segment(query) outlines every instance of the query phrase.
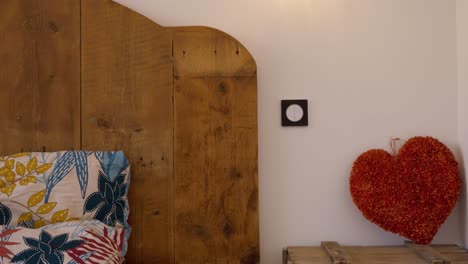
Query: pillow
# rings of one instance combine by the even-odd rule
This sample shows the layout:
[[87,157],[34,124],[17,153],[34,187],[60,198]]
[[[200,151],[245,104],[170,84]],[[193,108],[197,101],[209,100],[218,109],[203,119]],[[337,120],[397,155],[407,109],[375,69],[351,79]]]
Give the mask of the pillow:
[[21,153],[0,158],[0,225],[18,225],[30,228],[40,228],[49,224],[82,220],[96,219],[111,227],[117,226],[127,228],[127,238],[130,230],[127,220],[129,212],[128,201],[127,197],[130,177],[130,166],[123,152],[62,151],[50,153]]
[[0,257],[10,263],[35,263],[56,264],[67,263],[71,264],[86,263],[122,263],[124,258],[122,252],[125,241],[123,228],[107,226],[96,220],[85,220],[66,223],[61,223],[44,226],[39,229],[31,229],[22,227],[4,226],[0,226]]

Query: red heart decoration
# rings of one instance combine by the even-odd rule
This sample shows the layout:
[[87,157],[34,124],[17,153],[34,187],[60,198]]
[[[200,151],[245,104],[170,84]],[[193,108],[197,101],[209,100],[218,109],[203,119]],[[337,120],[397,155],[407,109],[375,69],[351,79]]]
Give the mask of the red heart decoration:
[[353,200],[359,209],[367,219],[388,231],[399,234],[419,244],[430,244],[440,227],[445,221],[456,204],[461,192],[462,182],[459,174],[458,165],[451,151],[438,140],[431,137],[414,137],[407,141],[399,151],[397,155],[393,156],[385,150],[369,150],[358,157],[353,166],[350,179],[350,187]]

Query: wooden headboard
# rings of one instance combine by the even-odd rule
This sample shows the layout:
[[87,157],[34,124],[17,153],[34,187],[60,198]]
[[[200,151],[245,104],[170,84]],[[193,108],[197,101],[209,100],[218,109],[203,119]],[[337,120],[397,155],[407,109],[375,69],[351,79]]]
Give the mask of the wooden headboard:
[[132,167],[132,183],[130,191],[130,223],[133,227],[127,258],[129,263],[259,263],[259,251],[257,149],[257,82],[255,61],[246,49],[235,39],[218,30],[202,27],[163,27],[124,7],[108,0],[1,0],[0,5],[0,117],[1,155],[24,151],[52,151],[68,149],[109,150],[123,149],[130,159]]

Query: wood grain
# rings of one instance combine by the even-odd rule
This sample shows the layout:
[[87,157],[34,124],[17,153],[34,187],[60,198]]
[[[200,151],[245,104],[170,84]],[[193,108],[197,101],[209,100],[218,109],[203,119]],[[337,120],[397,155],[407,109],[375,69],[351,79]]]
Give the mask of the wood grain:
[[320,247],[290,247],[286,249],[287,253],[287,257],[282,264],[318,264],[327,263],[327,264],[331,263],[330,257],[324,249]]
[[[432,255],[438,255],[436,263],[433,258],[429,258],[424,254],[418,253],[419,248],[412,249],[406,246],[391,246],[385,247],[381,246],[359,247],[348,246],[343,248],[349,255],[351,260],[351,264],[401,264],[419,264],[440,263],[439,260],[443,260],[443,263],[460,264],[464,264],[468,263],[468,251],[455,245],[432,245],[426,247],[426,252],[430,251]],[[286,252],[287,257],[284,262],[289,264],[288,261],[294,264],[313,264],[330,263],[329,257],[323,247],[288,247]]]
[[83,149],[122,149],[129,158],[132,168],[131,186],[129,196],[131,210],[129,223],[133,226],[127,259],[131,263],[173,263],[173,213],[172,209],[173,153],[173,108],[172,101],[173,91],[172,46],[170,32],[140,15],[110,1],[82,0],[82,67]]
[[127,258],[129,263],[232,263],[247,264],[259,262],[257,118],[257,85],[255,61],[248,51],[234,38],[218,30],[201,27],[165,28],[130,10],[109,0],[3,0],[0,4],[0,58],[3,63],[0,67],[0,136],[5,139],[0,148],[2,154],[33,150],[85,149],[92,150],[123,150],[131,161],[130,222],[133,228]]
[[468,263],[468,251],[465,249],[455,245],[433,245],[432,248],[438,251],[445,258],[451,261],[451,264],[464,264]]
[[446,259],[436,250],[430,246],[428,245],[420,245],[412,243],[413,242],[406,241],[404,245],[411,249],[428,263],[435,264],[450,264],[450,261]]
[[78,1],[49,0],[45,1],[33,0],[2,0],[0,11],[0,59],[3,63],[0,67],[0,136],[3,140],[0,149],[0,154],[9,154],[22,151],[40,151],[45,150],[80,149],[80,6]]
[[323,242],[322,241],[321,246],[323,249],[328,255],[331,260],[332,264],[351,264],[351,259],[350,257],[342,247],[336,242],[330,242],[332,241],[328,242]]
[[175,245],[175,263],[259,263],[257,146],[257,85],[255,64],[248,53],[242,50],[242,58],[236,58],[236,52],[241,46],[237,41],[221,32],[206,28],[173,28],[175,93],[174,105],[175,109],[174,118],[174,145]]
[[174,75],[178,77],[234,77],[247,77],[256,76],[256,64],[254,59],[245,47],[239,42],[231,36],[219,30],[207,27],[178,27],[172,28],[173,34],[175,67],[174,71]]

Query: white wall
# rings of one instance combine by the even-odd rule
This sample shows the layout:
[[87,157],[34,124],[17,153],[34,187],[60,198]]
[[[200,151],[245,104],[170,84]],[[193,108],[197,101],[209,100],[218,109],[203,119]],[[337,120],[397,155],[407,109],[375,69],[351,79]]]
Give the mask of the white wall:
[[[466,178],[465,168],[468,168],[468,137],[467,139],[468,131],[468,93],[468,1],[464,0],[457,0],[457,28],[458,38],[457,36],[458,44],[458,76],[459,98],[458,97],[459,113],[458,119],[459,125],[459,139],[464,165],[462,169],[465,175],[465,192],[463,196],[463,202],[464,204],[462,212],[462,221],[466,224],[468,219],[467,198],[468,189],[466,187]],[[462,231],[464,234],[465,247],[468,245],[468,229],[465,224]]]
[[[344,244],[401,244],[403,239],[384,231],[365,220],[353,204],[348,189],[348,179],[352,163],[360,153],[370,148],[387,148],[390,136],[406,138],[417,135],[431,135],[440,139],[457,152],[457,72],[455,0],[194,0],[117,0],[165,26],[205,25],[224,30],[238,39],[251,51],[258,64],[259,92],[259,142],[261,242],[262,264],[280,264],[281,248],[290,245],[318,245],[321,240],[337,240]],[[310,100],[310,126],[306,128],[281,128],[280,123],[280,99],[305,98]],[[436,243],[462,243],[460,214],[458,207],[436,239]]]

